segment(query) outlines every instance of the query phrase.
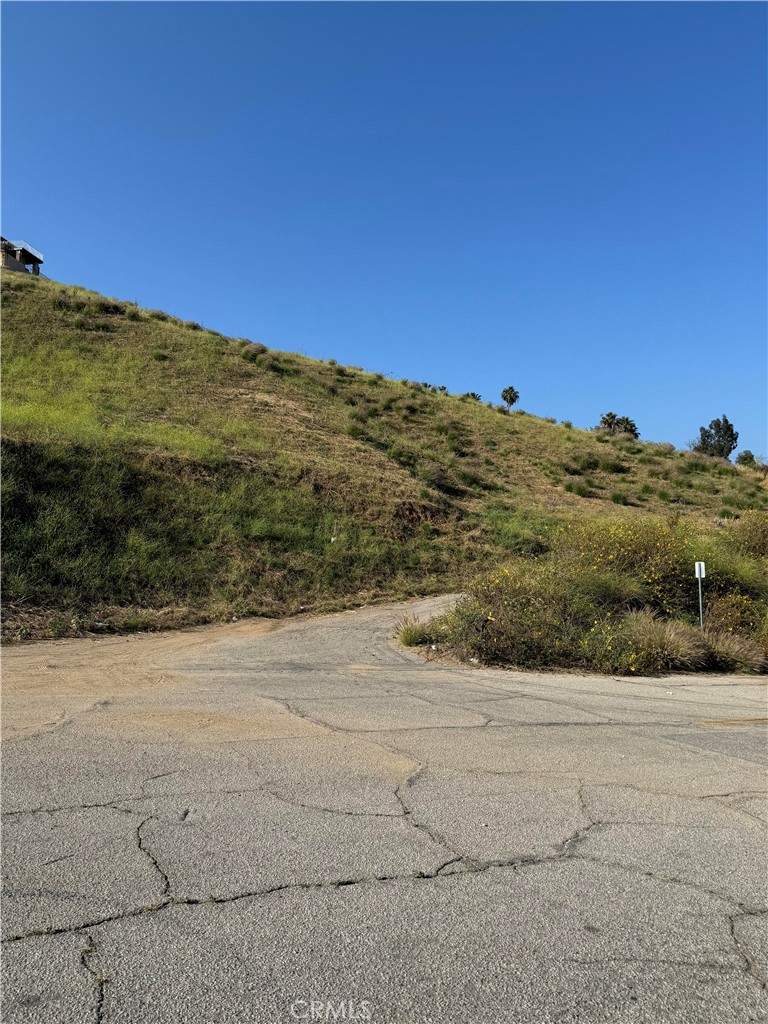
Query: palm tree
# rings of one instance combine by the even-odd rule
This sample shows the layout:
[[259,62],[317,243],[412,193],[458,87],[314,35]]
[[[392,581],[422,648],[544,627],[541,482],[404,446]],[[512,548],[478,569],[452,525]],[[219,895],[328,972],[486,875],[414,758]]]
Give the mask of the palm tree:
[[513,405],[519,400],[519,392],[512,386],[507,386],[501,393],[502,400],[506,405],[506,411],[509,412],[512,405]]
[[612,434],[618,433],[618,427],[619,417],[613,412],[608,412],[603,414],[597,429],[603,429]]
[[626,416],[619,416],[611,411],[602,416],[599,424],[596,429],[601,429],[613,435],[624,433],[636,438],[640,436],[638,429],[634,421]]
[[616,425],[616,432],[627,434],[636,439],[640,436],[639,431],[634,421],[628,417],[623,416],[618,418]]

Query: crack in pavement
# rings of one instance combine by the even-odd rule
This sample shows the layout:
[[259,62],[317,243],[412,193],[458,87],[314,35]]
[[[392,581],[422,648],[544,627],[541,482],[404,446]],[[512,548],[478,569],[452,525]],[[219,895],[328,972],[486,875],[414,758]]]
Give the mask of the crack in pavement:
[[161,867],[152,851],[146,846],[142,834],[142,830],[149,821],[156,820],[153,816],[149,816],[142,821],[136,828],[136,839],[139,850],[143,853],[153,866],[160,877],[163,884],[163,897],[170,897],[171,891],[171,885],[170,880],[167,874]]
[[90,960],[92,956],[96,951],[96,945],[91,935],[87,932],[85,936],[87,944],[80,952],[80,964],[93,980],[94,990],[94,1018],[95,1024],[102,1024],[103,1019],[105,991],[108,980],[97,970],[91,965]]
[[[301,801],[297,799],[287,797],[266,786],[262,786],[250,792],[262,792],[279,801],[288,805],[310,810],[314,810],[326,813],[352,817],[390,818],[396,820],[401,820],[405,816],[401,813],[350,810],[330,807],[315,803]],[[228,794],[232,791],[222,791]]]
[[745,917],[760,916],[765,911],[757,912],[746,911],[740,914],[729,915],[728,920],[731,939],[736,949],[744,961],[744,969],[757,980],[763,990],[768,992],[768,977],[761,970],[755,956],[739,938],[736,932],[737,921]]
[[[693,889],[737,907],[746,916],[758,915],[766,912],[766,908],[745,903],[714,888],[709,887],[699,883],[683,879],[676,876],[641,868],[624,862],[603,857],[595,857],[581,853],[576,859],[605,866],[613,867],[660,881]],[[610,828],[610,823],[597,822],[598,826],[605,824]]]
[[[585,791],[587,784],[580,782],[577,792],[581,809],[587,823],[554,847],[553,852],[524,855],[503,859],[476,859],[457,853],[440,834],[415,819],[402,791],[412,787],[427,768],[422,764],[396,788],[395,794],[402,807],[404,820],[452,855],[434,869],[403,874],[389,874],[303,883],[288,883],[224,897],[186,898],[172,896],[170,879],[144,841],[142,830],[153,816],[143,819],[136,829],[137,846],[150,861],[163,883],[163,893],[160,900],[152,904],[77,925],[38,930],[5,938],[4,943],[13,943],[36,937],[76,933],[128,919],[159,912],[170,907],[187,906],[224,905],[296,891],[338,890],[352,886],[406,881],[455,879],[497,869],[517,870],[572,860],[594,863],[669,884],[692,888],[739,910],[726,915],[731,941],[743,964],[743,971],[765,990],[768,984],[757,963],[755,956],[737,934],[736,922],[741,918],[765,913],[764,909],[752,907],[712,888],[673,876],[643,869],[604,857],[599,858],[576,852],[594,830],[611,824],[593,819]],[[94,949],[91,938],[82,959],[83,965],[97,981],[97,1023],[101,1018],[106,980],[90,967],[88,958]]]
[[[763,908],[755,908],[700,884],[606,858],[573,853],[585,841],[591,831],[604,826],[604,822],[589,820],[588,824],[579,828],[564,840],[553,847],[553,852],[525,854],[503,859],[476,859],[453,852],[435,869],[396,874],[385,874],[312,882],[286,883],[227,896],[189,897],[176,897],[171,894],[170,881],[153,856],[145,847],[139,846],[150,859],[164,883],[164,894],[157,902],[79,924],[51,929],[41,929],[7,937],[3,943],[14,943],[37,937],[77,933],[114,922],[160,911],[169,907],[188,906],[223,905],[293,891],[333,890],[359,885],[405,881],[434,880],[477,874],[496,869],[510,869],[514,871],[524,868],[556,864],[569,860],[587,862],[618,869],[628,873],[695,890],[738,909],[732,916],[736,919],[767,913]],[[447,868],[459,863],[464,870],[444,874]],[[146,818],[137,829],[137,837],[141,827],[152,819]],[[426,826],[415,825],[431,836]]]

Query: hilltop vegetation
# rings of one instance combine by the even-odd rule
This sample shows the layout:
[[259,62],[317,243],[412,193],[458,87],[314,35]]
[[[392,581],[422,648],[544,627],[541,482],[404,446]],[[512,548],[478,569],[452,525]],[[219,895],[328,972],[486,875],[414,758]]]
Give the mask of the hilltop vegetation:
[[409,382],[281,352],[78,288],[15,273],[3,280],[5,635],[14,637],[60,635],[95,628],[142,628],[249,614],[281,614],[461,588],[470,577],[511,554],[541,551],[548,528],[586,512],[615,517],[675,511],[701,526],[768,505],[765,483],[753,468],[627,437],[586,431]]

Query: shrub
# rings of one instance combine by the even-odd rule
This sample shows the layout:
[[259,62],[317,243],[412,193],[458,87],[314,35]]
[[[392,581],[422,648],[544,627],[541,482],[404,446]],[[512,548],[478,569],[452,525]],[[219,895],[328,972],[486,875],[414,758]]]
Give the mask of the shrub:
[[659,619],[650,609],[627,613],[623,621],[621,631],[627,648],[633,649],[626,655],[629,670],[642,674],[654,674],[676,670],[695,670],[703,668],[707,663],[709,651],[700,631],[689,625],[678,621]]
[[165,321],[169,320],[169,316],[164,312],[160,310],[151,310],[148,312],[148,316],[153,319],[160,321]]
[[169,358],[169,354],[160,350],[154,350],[152,354],[152,358],[156,361],[167,361]]
[[648,586],[633,575],[609,569],[597,572],[582,569],[574,572],[573,580],[569,585],[579,593],[585,595],[594,609],[614,612],[637,609],[645,605],[648,600]]
[[765,651],[755,640],[736,632],[706,630],[703,636],[708,656],[709,667],[721,671],[764,672],[768,667],[768,658]]
[[412,615],[406,615],[396,623],[397,634],[403,646],[422,646],[436,644],[445,640],[445,628],[441,619],[437,619],[425,624]]
[[561,423],[562,426],[567,429],[572,429],[573,425],[572,421],[568,420],[562,420]]
[[121,315],[125,313],[127,308],[124,303],[103,299],[94,301],[90,305],[90,309],[93,313],[105,315]]
[[599,572],[607,568],[637,577],[647,587],[651,602],[657,610],[668,614],[693,607],[694,589],[691,584],[694,557],[690,529],[677,518],[662,519],[645,516],[634,516],[628,519],[589,519],[570,523],[559,531],[552,546],[564,557],[568,556],[590,571]]
[[191,321],[186,321],[183,325],[186,329],[194,331],[200,331],[204,329],[199,323]]
[[704,621],[707,629],[716,632],[757,632],[760,628],[767,612],[768,608],[764,602],[737,590],[706,597],[705,614]]
[[736,521],[729,526],[724,539],[728,545],[740,553],[757,557],[768,558],[768,512],[756,510],[748,510]]
[[605,459],[599,461],[599,468],[604,472],[616,474],[623,474],[629,472],[629,467],[625,464],[619,461],[610,459]]
[[472,587],[469,597],[459,602],[447,619],[447,636],[460,657],[477,659],[489,664],[508,664],[526,667],[575,664],[580,659],[580,641],[592,613],[588,600],[564,585],[562,578],[545,563],[521,561],[498,573],[483,578]]
[[267,346],[259,342],[254,342],[246,338],[236,338],[234,341],[242,346],[248,346],[248,351],[256,354],[257,355],[263,354],[269,351]]
[[616,504],[628,506],[629,502],[628,496],[622,492],[612,492],[611,497],[611,501]]
[[577,483],[570,482],[565,485],[564,489],[569,492],[584,498],[590,497],[592,493],[589,487],[586,483],[576,482]]

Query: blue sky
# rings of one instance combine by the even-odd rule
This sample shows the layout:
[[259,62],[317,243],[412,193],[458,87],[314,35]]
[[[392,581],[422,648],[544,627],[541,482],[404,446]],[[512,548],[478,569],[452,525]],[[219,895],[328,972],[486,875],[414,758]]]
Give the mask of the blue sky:
[[753,3],[3,3],[3,235],[24,238],[45,253],[47,274],[283,349],[479,393],[495,402],[508,382],[521,392],[520,408],[590,427],[609,409],[635,418],[644,438],[684,444],[724,411],[741,432],[741,446],[766,455],[766,5]]

